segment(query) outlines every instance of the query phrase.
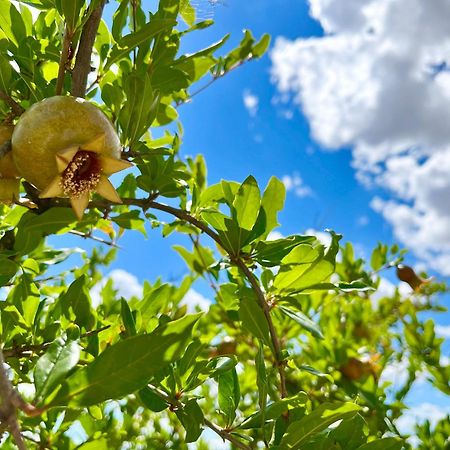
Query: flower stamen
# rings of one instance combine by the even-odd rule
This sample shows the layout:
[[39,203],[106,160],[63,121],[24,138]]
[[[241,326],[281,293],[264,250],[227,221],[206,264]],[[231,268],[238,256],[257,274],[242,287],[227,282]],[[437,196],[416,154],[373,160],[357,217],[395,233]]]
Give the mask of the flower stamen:
[[64,194],[72,198],[78,198],[94,190],[97,186],[100,180],[101,174],[101,165],[99,157],[96,153],[84,150],[79,150],[63,172],[60,180],[60,184],[64,192]]

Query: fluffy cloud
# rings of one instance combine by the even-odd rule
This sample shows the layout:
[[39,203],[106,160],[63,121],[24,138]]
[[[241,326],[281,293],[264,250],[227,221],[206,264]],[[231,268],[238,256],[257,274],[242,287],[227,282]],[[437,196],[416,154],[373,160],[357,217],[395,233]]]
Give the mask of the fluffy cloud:
[[258,111],[259,103],[259,98],[248,90],[245,90],[243,94],[243,101],[244,105],[248,112],[251,117],[255,117]]
[[390,200],[377,199],[372,206],[392,225],[394,234],[431,267],[450,276],[450,140],[450,31],[446,20],[450,15],[450,3],[446,0],[427,1],[411,0],[407,3],[391,0],[348,0],[344,2],[329,0],[309,0],[311,15],[323,26],[324,36],[317,38],[289,40],[279,36],[271,53],[272,65],[271,73],[281,98],[290,99],[299,106],[310,123],[312,135],[325,148],[332,150],[348,147],[352,149],[353,163],[359,179],[366,184],[384,187]]
[[198,311],[198,310],[203,311],[207,311],[211,305],[211,301],[202,295],[194,289],[190,289],[187,293],[183,299],[181,303],[183,305],[187,305],[187,309],[189,313],[194,313]]
[[437,405],[430,403],[422,403],[411,408],[398,419],[396,421],[396,425],[401,432],[404,433],[413,434],[416,422],[420,424],[428,420],[433,428],[436,424],[436,423],[450,413],[450,406]]
[[438,336],[446,339],[450,339],[450,325],[435,325],[435,331]]
[[313,195],[313,191],[309,186],[305,185],[301,177],[297,172],[292,175],[285,175],[282,177],[282,181],[287,191],[292,191],[296,196],[301,197],[307,197]]

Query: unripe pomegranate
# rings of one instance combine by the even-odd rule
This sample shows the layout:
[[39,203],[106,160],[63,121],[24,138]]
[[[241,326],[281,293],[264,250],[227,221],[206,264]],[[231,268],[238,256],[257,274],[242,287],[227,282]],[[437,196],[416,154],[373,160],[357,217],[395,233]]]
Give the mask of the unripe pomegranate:
[[12,154],[20,175],[33,184],[41,191],[40,198],[68,197],[78,218],[81,218],[89,202],[91,193],[95,191],[110,201],[120,203],[122,202],[107,176],[131,166],[131,163],[122,160],[120,142],[116,132],[108,119],[101,110],[84,99],[65,96],[55,96],[34,104],[21,116],[14,130],[12,138]]
[[0,125],[0,203],[11,203],[19,197],[19,188],[20,182],[18,178],[17,170],[13,161],[12,154],[10,147],[10,143],[13,132],[13,125]]

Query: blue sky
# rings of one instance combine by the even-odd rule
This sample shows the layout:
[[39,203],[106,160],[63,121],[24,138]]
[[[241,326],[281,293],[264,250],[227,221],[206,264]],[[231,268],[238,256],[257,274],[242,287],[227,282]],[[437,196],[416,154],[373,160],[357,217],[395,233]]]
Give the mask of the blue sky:
[[[273,174],[284,180],[288,189],[286,207],[280,216],[281,234],[301,233],[308,229],[322,230],[332,228],[354,244],[358,254],[367,257],[378,241],[389,243],[397,242],[412,248],[406,262],[444,278],[450,274],[450,136],[444,117],[450,116],[450,78],[443,64],[450,53],[450,33],[441,17],[449,17],[449,7],[444,0],[436,0],[430,8],[421,0],[408,0],[408,10],[403,10],[406,1],[368,0],[349,0],[338,2],[331,0],[225,0],[214,9],[215,27],[191,34],[184,44],[187,51],[195,51],[231,32],[225,51],[238,44],[244,28],[250,28],[256,37],[268,32],[273,37],[270,52],[259,61],[249,63],[220,80],[179,109],[185,132],[181,156],[204,154],[208,167],[210,185],[223,178],[241,181],[251,173],[263,186]],[[182,261],[170,248],[179,239],[172,237],[162,240],[156,231],[150,230],[149,240],[145,240],[137,233],[130,233],[121,240],[122,247],[112,268],[134,273],[138,280],[127,279],[127,285],[162,275],[164,279],[180,280],[185,271]],[[421,381],[408,401],[416,407],[410,417],[436,416],[449,401]],[[450,337],[450,316],[446,314],[438,319],[443,333]],[[393,274],[386,274],[385,290],[392,289]],[[200,285],[198,289],[205,297],[209,293]],[[394,375],[399,377],[404,368],[400,367]],[[82,245],[77,239],[71,239],[74,245]],[[208,1],[197,0],[204,7]],[[449,355],[448,340],[444,348]]]

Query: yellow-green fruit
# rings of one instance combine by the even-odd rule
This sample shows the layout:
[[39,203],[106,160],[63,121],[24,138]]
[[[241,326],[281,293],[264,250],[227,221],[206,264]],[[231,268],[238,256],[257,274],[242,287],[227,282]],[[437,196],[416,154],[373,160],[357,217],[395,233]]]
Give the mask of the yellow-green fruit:
[[83,145],[94,140],[99,136],[104,135],[104,145],[96,153],[113,158],[120,159],[121,148],[119,139],[111,123],[101,110],[84,99],[65,96],[55,96],[44,100],[33,105],[21,116],[14,130],[12,138],[12,150],[14,161],[21,176],[41,190],[45,189],[59,173],[56,155],[64,150],[76,147],[82,149]]
[[[12,154],[11,150],[0,158],[0,178],[16,178],[18,175],[17,170],[13,161]],[[10,125],[0,125],[0,149],[11,140],[13,132],[14,127]]]
[[12,204],[15,199],[19,198],[20,184],[20,180],[17,178],[0,178],[0,203]]
[[[12,158],[12,152],[8,151],[4,156],[0,157],[0,203],[5,203],[9,204],[19,197],[20,183],[15,165]],[[4,145],[9,143],[11,139],[14,127],[10,125],[0,125],[0,149],[4,151]]]

